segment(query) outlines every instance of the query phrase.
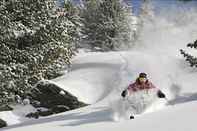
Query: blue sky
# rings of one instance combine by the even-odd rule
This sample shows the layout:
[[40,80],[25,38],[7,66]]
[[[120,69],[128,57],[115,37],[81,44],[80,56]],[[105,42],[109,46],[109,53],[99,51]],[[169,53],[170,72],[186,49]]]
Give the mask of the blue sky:
[[[193,0],[186,2],[175,0],[151,0],[156,11],[157,12],[161,11],[160,10],[168,8],[168,9],[171,8],[171,9],[173,8],[180,7],[187,10],[188,9],[190,9],[192,7],[197,7],[197,0]],[[139,8],[143,0],[125,0],[125,2],[130,3],[132,3],[134,13],[137,14],[139,13]]]
[[[181,2],[177,0],[150,0],[152,1],[155,8],[156,12],[163,9],[171,7],[176,8],[174,7],[179,7],[183,8],[188,9],[192,7],[197,7],[197,0],[192,0],[188,2]],[[133,10],[135,14],[138,14],[139,12],[139,8],[143,0],[124,0],[125,2],[129,4],[132,3]],[[73,0],[74,3],[77,3],[81,0]],[[63,0],[58,0],[61,1],[65,1]]]

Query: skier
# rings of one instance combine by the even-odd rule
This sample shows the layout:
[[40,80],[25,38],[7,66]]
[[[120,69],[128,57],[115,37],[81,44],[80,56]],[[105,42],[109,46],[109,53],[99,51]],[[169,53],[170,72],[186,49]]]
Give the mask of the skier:
[[[132,93],[143,90],[147,90],[155,88],[157,91],[157,96],[160,98],[166,98],[165,94],[160,90],[157,88],[148,80],[147,75],[146,73],[140,73],[139,76],[134,83],[130,84],[127,88],[128,89],[123,90],[123,93],[122,91],[121,95],[124,99],[127,96],[132,95]],[[134,119],[134,116],[130,116],[130,119]]]

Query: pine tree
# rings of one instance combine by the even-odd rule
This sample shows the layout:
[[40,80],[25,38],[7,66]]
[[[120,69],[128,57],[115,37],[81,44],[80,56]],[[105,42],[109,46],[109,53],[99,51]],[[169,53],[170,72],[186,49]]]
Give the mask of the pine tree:
[[72,40],[75,48],[78,48],[79,46],[80,39],[81,35],[81,30],[82,26],[81,22],[80,13],[79,7],[75,6],[72,2],[71,0],[66,0],[64,4],[64,8],[62,8],[66,10],[63,12],[66,12],[66,16],[69,21],[73,23],[74,27],[73,25],[70,29],[70,33],[68,33],[72,36]]
[[[12,94],[17,94],[23,96],[28,89],[32,88],[32,86],[42,79],[51,79],[61,75],[60,72],[64,67],[69,67],[71,58],[74,54],[75,50],[75,42],[77,41],[78,37],[76,33],[76,24],[69,4],[62,9],[59,9],[56,5],[56,0],[3,0],[0,3],[0,92],[5,92],[0,94],[0,102],[7,101],[7,97],[12,96]],[[1,99],[3,97],[6,99]]]
[[84,1],[84,7],[82,10],[82,22],[84,26],[82,30],[83,38],[83,43],[85,43],[89,45],[93,48],[99,48],[104,51],[115,50],[125,47],[129,47],[130,46],[133,39],[133,34],[130,23],[131,23],[131,11],[129,7],[123,1],[119,0],[88,0]]
[[[197,69],[197,57],[195,57],[181,49],[180,52],[183,56],[188,63],[189,61],[190,66],[192,67],[196,67]],[[193,42],[195,43],[191,43],[187,44],[187,47],[197,49],[197,40],[195,41]]]
[[154,17],[155,16],[154,11],[154,10],[153,6],[151,2],[153,1],[151,0],[143,0],[142,3],[141,7],[140,8],[140,19],[143,21],[147,20],[145,21],[150,20],[151,21]]
[[154,24],[155,21],[154,20],[155,15],[154,12],[154,8],[151,2],[153,1],[151,0],[142,0],[141,4],[139,8],[140,10],[137,21],[137,25],[136,36],[135,35],[136,41],[138,41],[139,43],[141,36],[142,32],[145,25],[146,24]]

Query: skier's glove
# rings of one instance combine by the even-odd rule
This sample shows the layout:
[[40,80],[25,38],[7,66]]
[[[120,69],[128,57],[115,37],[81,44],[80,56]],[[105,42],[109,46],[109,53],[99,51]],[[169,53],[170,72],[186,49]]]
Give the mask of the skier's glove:
[[157,93],[157,96],[160,98],[165,98],[166,97],[164,93],[163,92],[159,90]]
[[125,91],[124,89],[121,94],[121,95],[123,98],[126,97],[127,93],[126,89]]

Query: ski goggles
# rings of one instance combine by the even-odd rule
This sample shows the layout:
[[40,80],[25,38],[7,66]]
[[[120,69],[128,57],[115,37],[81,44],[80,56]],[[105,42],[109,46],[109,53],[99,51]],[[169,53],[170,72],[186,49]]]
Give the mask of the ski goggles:
[[144,77],[139,77],[139,80],[142,81],[146,81],[148,79]]

